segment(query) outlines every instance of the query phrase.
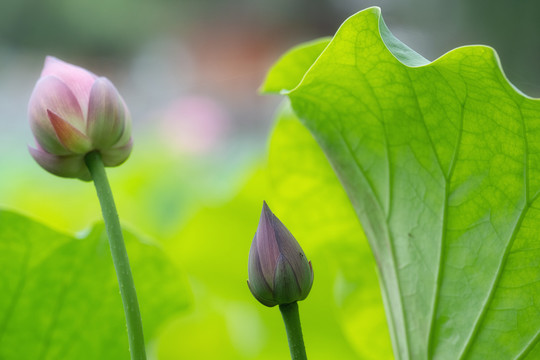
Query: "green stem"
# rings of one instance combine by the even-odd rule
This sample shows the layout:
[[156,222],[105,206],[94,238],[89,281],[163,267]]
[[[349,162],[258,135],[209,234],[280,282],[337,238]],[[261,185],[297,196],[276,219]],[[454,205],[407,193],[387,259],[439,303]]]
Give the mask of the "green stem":
[[131,359],[136,360],[146,360],[145,348],[142,324],[136,292],[125,246],[122,231],[112,193],[109,184],[100,152],[94,151],[89,153],[85,157],[85,161],[94,182],[98,198],[100,203],[107,232],[113,261],[116,272],[123,304],[126,319]]
[[279,306],[285,326],[292,360],[307,360],[307,358],[303,338],[297,302],[292,303]]

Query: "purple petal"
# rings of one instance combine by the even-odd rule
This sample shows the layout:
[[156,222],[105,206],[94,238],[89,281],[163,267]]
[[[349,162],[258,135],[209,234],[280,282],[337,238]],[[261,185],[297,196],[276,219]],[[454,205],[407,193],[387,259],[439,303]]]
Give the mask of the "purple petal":
[[84,129],[84,119],[79,105],[73,93],[59,78],[52,76],[48,76],[39,80],[36,85],[31,96],[28,107],[31,128],[37,141],[43,149],[50,153],[61,155],[68,153],[59,141],[55,131],[49,119],[47,112],[49,110],[53,112],[76,128],[80,130]]
[[301,247],[295,238],[280,220],[274,215],[272,219],[273,227],[275,231],[280,253],[288,260],[293,270],[297,276],[300,283],[305,281],[304,277],[309,275],[308,261]]
[[84,155],[76,155],[60,156],[51,154],[38,147],[39,148],[36,148],[29,147],[29,151],[32,156],[39,165],[51,173],[61,177],[76,178],[86,181],[92,180],[87,167],[84,161]]
[[269,284],[273,284],[274,278],[274,273],[280,253],[273,226],[272,225],[272,217],[274,216],[264,201],[259,224],[257,230],[256,234],[257,248],[261,265],[261,268],[266,281]]
[[278,305],[278,304],[275,300],[266,298],[261,296],[260,293],[256,291],[248,279],[247,284],[249,289],[254,297],[262,304],[268,307],[272,307]]
[[46,56],[45,63],[40,77],[54,76],[62,80],[69,88],[73,93],[78,102],[83,114],[86,117],[88,107],[88,103],[92,86],[97,77],[96,75],[83,68],[68,63],[51,56]]
[[272,225],[274,229],[277,243],[278,245],[280,254],[286,258],[294,273],[296,281],[303,294],[307,295],[311,288],[313,280],[313,273],[310,262],[307,259],[301,247],[295,238],[280,220],[276,216],[272,214]]
[[253,295],[262,303],[267,306],[273,306],[277,304],[273,302],[273,297],[272,290],[271,286],[266,281],[261,268],[260,264],[260,260],[258,256],[257,245],[256,237],[254,237],[251,246],[249,254],[248,267],[248,274],[249,278],[248,285]]
[[297,275],[297,279],[300,287],[301,289],[301,296],[299,300],[304,300],[309,294],[311,290],[313,283],[314,276],[311,261],[308,262],[309,268],[309,272],[307,273],[302,273],[305,275],[301,276]]
[[284,256],[280,256],[276,268],[274,282],[274,299],[280,304],[285,304],[300,300],[301,295],[301,290],[295,276],[295,274],[288,260]]
[[96,149],[107,149],[117,144],[124,133],[127,115],[125,111],[125,105],[121,97],[114,86],[108,79],[102,77],[97,79],[91,89],[88,108],[87,127],[87,133]]

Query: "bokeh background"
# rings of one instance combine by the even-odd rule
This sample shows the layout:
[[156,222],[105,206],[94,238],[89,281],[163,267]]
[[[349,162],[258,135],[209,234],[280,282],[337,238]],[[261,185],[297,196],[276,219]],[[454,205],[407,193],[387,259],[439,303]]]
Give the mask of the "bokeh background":
[[[278,311],[257,305],[245,287],[247,256],[263,199],[274,196],[266,171],[268,143],[280,98],[257,94],[268,68],[292,45],[333,33],[349,15],[373,5],[381,6],[386,24],[397,37],[431,61],[457,46],[486,43],[497,50],[509,80],[529,96],[540,97],[540,3],[532,0],[515,2],[499,0],[452,1],[434,0],[368,1],[340,0],[180,0],[1,0],[0,5],[0,207],[27,214],[53,228],[77,234],[98,219],[100,212],[91,183],[55,178],[38,167],[27,152],[27,145],[33,143],[26,116],[26,105],[46,55],[53,55],[112,79],[133,113],[135,147],[129,162],[109,172],[122,221],[129,228],[161,242],[191,286],[191,307],[164,325],[160,337],[154,340],[154,356],[160,359],[259,359],[286,358],[288,352]],[[356,336],[358,321],[343,316],[336,293],[344,286],[338,270],[342,248],[316,255],[329,274],[315,276],[324,285],[308,309],[308,315],[320,311],[328,315],[309,321],[307,339],[317,343],[318,358],[358,359],[371,357]],[[298,239],[309,249],[309,239]]]

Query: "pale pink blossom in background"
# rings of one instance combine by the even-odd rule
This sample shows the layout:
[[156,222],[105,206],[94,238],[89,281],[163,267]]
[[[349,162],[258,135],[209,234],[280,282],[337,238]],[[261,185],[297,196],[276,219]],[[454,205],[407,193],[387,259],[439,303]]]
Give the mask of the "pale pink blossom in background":
[[171,150],[179,154],[206,154],[216,149],[225,139],[229,129],[230,123],[230,119],[225,108],[216,101],[209,97],[205,96],[190,96],[179,98],[170,103],[163,113],[159,116],[160,124],[160,135]]

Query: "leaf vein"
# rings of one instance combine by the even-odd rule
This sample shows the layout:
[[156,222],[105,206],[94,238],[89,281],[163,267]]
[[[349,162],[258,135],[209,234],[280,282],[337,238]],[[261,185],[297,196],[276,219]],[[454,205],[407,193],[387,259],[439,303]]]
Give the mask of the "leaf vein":
[[479,315],[476,319],[471,332],[465,345],[458,359],[464,359],[468,354],[484,320],[488,310],[489,306],[493,300],[496,289],[501,277],[512,247],[516,237],[519,232],[522,223],[532,204],[538,197],[534,197],[531,202],[527,202],[521,211],[512,231],[511,236],[504,250],[503,255],[498,267],[493,281],[490,287],[487,298],[482,305],[482,309]]
[[526,357],[540,340],[540,329],[535,335],[526,345],[522,351],[518,354],[514,360],[521,360],[526,358]]
[[[388,224],[385,224],[386,226],[385,230],[388,236],[388,246],[390,250],[392,263],[393,263],[392,269],[396,280],[397,290],[399,297],[399,303],[401,315],[403,319],[403,323],[405,328],[404,334],[408,357],[410,358],[410,347],[408,335],[406,328],[407,328],[407,321],[404,314],[405,314],[404,308],[403,295],[401,291],[401,287],[399,277],[397,273],[397,266],[396,262],[395,251],[391,235],[387,228]],[[345,136],[341,133],[339,133],[350,154],[350,155],[362,176],[366,182],[369,186],[373,196],[375,196],[373,190],[373,186],[368,179],[365,174],[364,170],[361,165],[358,161],[355,155],[347,141]],[[382,288],[384,291],[388,291],[389,287],[384,285]],[[380,280],[384,282],[384,278],[382,275]],[[393,338],[398,339],[397,335],[394,334]],[[391,327],[394,329],[396,328],[395,324]],[[400,355],[396,354],[394,355],[399,358]],[[393,322],[395,317],[391,316]],[[392,297],[388,296],[389,300]],[[378,206],[381,206],[380,202]]]

